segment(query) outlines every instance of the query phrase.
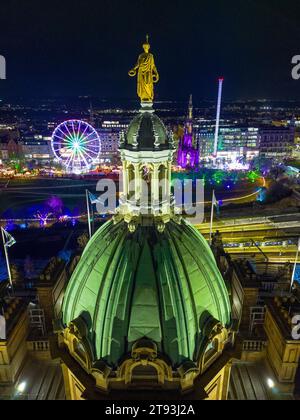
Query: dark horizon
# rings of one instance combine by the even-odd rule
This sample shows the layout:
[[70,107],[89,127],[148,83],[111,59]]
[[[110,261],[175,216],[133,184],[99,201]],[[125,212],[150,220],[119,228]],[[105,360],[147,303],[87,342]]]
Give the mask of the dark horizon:
[[300,81],[292,80],[292,56],[300,54],[299,39],[300,4],[295,0],[260,0],[226,1],[216,0],[213,5],[209,0],[146,1],[142,0],[122,1],[118,0],[84,1],[54,1],[41,3],[36,0],[23,4],[16,0],[5,0],[1,2],[0,31],[0,55],[5,56],[7,63],[7,80],[0,80],[0,97],[37,97],[92,96],[115,101],[119,98],[136,99],[136,85],[134,80],[128,77],[127,72],[135,63],[146,34],[150,33],[150,41],[161,78],[156,90],[156,100],[174,100],[185,101],[189,94],[193,92],[195,103],[206,100],[214,101],[217,94],[217,78],[221,75],[225,77],[224,100],[252,100],[265,98],[269,100],[300,100]]

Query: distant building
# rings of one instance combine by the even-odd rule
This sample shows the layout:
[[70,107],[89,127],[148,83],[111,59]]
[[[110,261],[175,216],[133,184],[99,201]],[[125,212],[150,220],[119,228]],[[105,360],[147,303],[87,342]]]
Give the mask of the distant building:
[[21,140],[21,145],[23,153],[25,160],[34,160],[39,162],[43,162],[53,160],[54,156],[51,145],[51,137],[47,135],[24,135]]
[[52,152],[50,143],[46,141],[24,141],[23,143],[22,141],[22,146],[24,157],[27,160],[38,160],[36,161],[52,160],[54,156]]
[[220,149],[226,151],[240,151],[244,152],[248,149],[257,149],[259,142],[259,129],[255,127],[241,127],[235,126],[237,127],[220,127]]
[[124,123],[120,123],[119,121],[103,121],[101,128],[97,130],[101,140],[101,153],[99,159],[100,163],[117,163],[119,155],[119,145],[120,131],[127,129],[128,125]]
[[[251,160],[254,156],[258,154],[259,136],[259,130],[257,127],[229,126],[222,125],[220,128],[218,153],[218,157],[230,158],[232,156],[237,157],[244,157],[248,160]],[[215,130],[214,125],[207,125],[205,126],[200,126],[197,132],[197,136],[199,144],[200,154],[202,158],[212,157],[214,145],[214,132]]]
[[16,159],[20,159],[22,156],[22,149],[18,142],[12,139],[8,138],[0,140],[0,160],[5,162],[6,161]]
[[196,135],[198,140],[200,157],[203,159],[207,158],[213,155],[214,147],[214,138],[215,134],[214,130],[215,130],[213,126],[204,126],[200,125],[198,129]]
[[294,127],[276,127],[272,126],[270,127],[261,128],[259,132],[259,145],[260,155],[267,158],[288,158],[292,156],[293,150],[295,143],[295,131]]
[[8,126],[0,125],[0,161],[6,161],[10,159],[17,159],[21,158],[21,149],[18,143],[19,135],[18,131],[12,127]]
[[3,162],[7,161],[9,158],[8,143],[6,142],[1,142],[0,145],[0,161]]
[[[218,153],[218,157],[225,158],[232,158],[245,157],[247,161],[252,159],[259,154],[264,157],[269,158],[287,158],[292,157],[295,143],[295,131],[293,127],[279,126],[265,126],[261,127],[257,126],[226,126],[224,125],[220,127],[220,133]],[[197,136],[199,144],[200,154],[203,159],[212,156],[213,151],[214,133],[214,126],[209,124],[198,127]]]
[[295,130],[295,147],[293,148],[292,157],[296,159],[300,159],[300,132],[299,128]]

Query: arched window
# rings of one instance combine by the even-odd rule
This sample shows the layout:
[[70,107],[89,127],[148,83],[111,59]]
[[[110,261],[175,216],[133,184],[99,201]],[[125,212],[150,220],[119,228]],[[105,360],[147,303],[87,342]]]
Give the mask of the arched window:
[[152,177],[153,173],[152,168],[144,164],[141,168],[141,174],[142,184],[141,191],[142,201],[143,201],[145,205],[150,206],[152,202]]

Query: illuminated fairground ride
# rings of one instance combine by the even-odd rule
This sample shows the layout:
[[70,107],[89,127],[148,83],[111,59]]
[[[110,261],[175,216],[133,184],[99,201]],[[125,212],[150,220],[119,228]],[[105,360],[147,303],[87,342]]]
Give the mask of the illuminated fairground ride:
[[63,164],[67,172],[74,173],[84,173],[90,170],[92,166],[96,162],[99,157],[101,149],[101,143],[100,138],[96,130],[91,125],[86,122],[78,120],[69,120],[60,124],[54,131],[52,135],[52,148],[56,158]]

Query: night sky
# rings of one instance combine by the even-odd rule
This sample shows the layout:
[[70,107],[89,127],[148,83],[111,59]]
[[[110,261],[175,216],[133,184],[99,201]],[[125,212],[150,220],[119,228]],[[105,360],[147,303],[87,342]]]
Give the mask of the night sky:
[[197,100],[216,98],[216,78],[222,74],[225,78],[226,99],[300,99],[300,81],[293,81],[291,75],[291,58],[300,53],[300,0],[96,0],[54,0],[50,1],[20,0],[1,0],[0,23],[0,54],[6,56],[8,81],[0,81],[0,95],[22,96],[66,96],[89,95],[112,99],[135,98],[135,81],[127,76],[127,72],[135,63],[146,33],[150,34],[152,48],[161,77],[157,90],[157,97],[162,100],[169,99],[186,99],[191,92]]

